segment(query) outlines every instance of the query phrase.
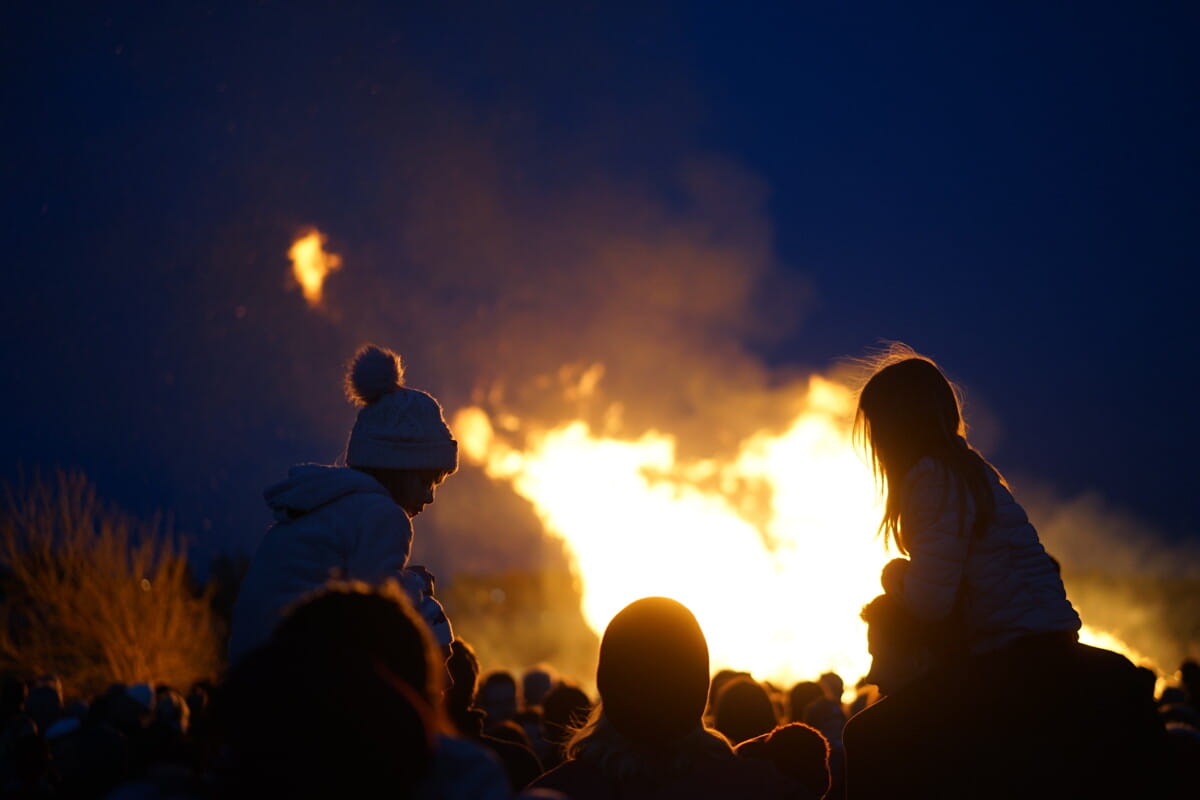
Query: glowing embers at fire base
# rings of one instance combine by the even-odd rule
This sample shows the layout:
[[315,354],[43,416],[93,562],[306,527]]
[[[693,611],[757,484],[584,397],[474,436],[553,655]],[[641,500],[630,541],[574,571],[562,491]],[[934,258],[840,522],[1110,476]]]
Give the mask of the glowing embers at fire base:
[[292,273],[300,287],[309,306],[315,308],[322,304],[324,283],[329,274],[341,268],[342,260],[339,255],[325,251],[324,247],[327,237],[314,228],[306,232],[294,242],[288,252],[288,256],[292,263]]
[[[530,500],[548,532],[563,539],[581,579],[584,618],[598,633],[626,603],[646,595],[672,596],[693,610],[709,638],[713,666],[752,670],[756,677],[788,683],[834,669],[852,682],[868,670],[865,628],[858,615],[863,604],[879,592],[878,573],[889,556],[875,534],[881,509],[870,471],[849,443],[854,400],[848,389],[814,376],[796,418],[783,433],[761,432],[747,439],[729,461],[680,462],[674,437],[652,431],[633,441],[600,436],[579,420],[545,431],[522,425],[520,446],[495,431],[492,419],[481,408],[465,408],[453,421],[466,458],[482,465],[490,477],[510,481],[517,492]],[[745,501],[751,496],[764,498],[761,508]]]

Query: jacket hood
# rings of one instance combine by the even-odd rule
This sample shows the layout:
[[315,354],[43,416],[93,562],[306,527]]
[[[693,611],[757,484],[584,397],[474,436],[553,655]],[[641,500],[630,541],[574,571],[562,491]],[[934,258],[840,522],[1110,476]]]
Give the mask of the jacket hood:
[[287,479],[264,490],[264,497],[277,521],[288,521],[308,513],[350,494],[381,494],[390,498],[386,489],[374,478],[355,469],[314,464],[302,464],[291,467]]

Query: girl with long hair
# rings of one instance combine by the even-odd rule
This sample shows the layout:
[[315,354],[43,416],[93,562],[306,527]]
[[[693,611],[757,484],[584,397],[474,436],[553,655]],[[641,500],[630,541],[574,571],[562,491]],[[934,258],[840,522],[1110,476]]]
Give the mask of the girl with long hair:
[[954,621],[966,652],[978,655],[1036,641],[1052,647],[1076,641],[1081,620],[1067,598],[1057,563],[1045,550],[1036,531],[999,472],[968,442],[958,393],[936,364],[903,345],[893,345],[877,362],[873,373],[860,392],[855,425],[856,438],[868,447],[874,471],[887,494],[880,532],[908,559],[896,559],[883,570],[884,590],[898,595],[915,617],[928,622]]
[[[845,729],[848,800],[877,797],[1074,798],[1159,796],[1164,735],[1152,698],[1137,688],[1137,671],[1124,656],[1079,644],[1080,617],[1068,601],[1057,562],[1050,556],[999,472],[967,441],[958,391],[932,360],[896,344],[879,359],[859,398],[855,433],[869,448],[875,472],[887,495],[880,531],[907,557],[885,566],[882,583],[895,620],[869,619],[874,674],[891,676],[884,700],[852,718]],[[899,636],[885,647],[886,628]]]

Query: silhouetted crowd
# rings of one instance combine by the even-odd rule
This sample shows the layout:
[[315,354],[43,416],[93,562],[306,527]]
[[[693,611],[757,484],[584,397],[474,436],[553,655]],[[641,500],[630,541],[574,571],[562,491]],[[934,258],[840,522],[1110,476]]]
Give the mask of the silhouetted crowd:
[[[1011,734],[1002,720],[962,721],[950,743],[930,733],[921,704],[938,705],[927,692],[954,692],[949,675],[933,672],[934,684],[893,683],[890,695],[861,680],[851,703],[843,703],[843,681],[832,672],[785,689],[727,669],[710,676],[706,640],[688,609],[670,599],[645,597],[615,617],[603,637],[596,677],[599,702],[543,664],[518,675],[499,670],[483,673],[471,646],[460,638],[440,649],[419,614],[399,588],[333,582],[287,615],[267,644],[240,660],[220,683],[186,687],[115,684],[96,698],[73,698],[52,675],[28,681],[5,677],[0,722],[0,795],[7,798],[399,797],[404,798],[733,798],[998,797],[963,772],[1036,767],[1061,776],[1051,796],[1030,785],[1020,796],[1194,797],[1200,788],[1200,664],[1184,662],[1176,683],[1155,696],[1156,677],[1149,669],[1135,669],[1137,697],[1090,696],[1088,714],[1069,698],[1089,690],[1087,664],[1080,666],[1080,686],[1058,685],[1061,708],[1022,709],[1029,739],[1002,743],[984,733],[987,722]],[[1044,728],[1075,735],[1056,749],[1037,736]],[[1128,660],[1097,650],[1104,668],[1121,670]],[[1147,721],[1128,717],[1139,700],[1154,711]],[[1120,740],[1105,738],[1105,719],[1119,720]],[[1066,712],[1087,722],[1061,728]],[[872,648],[877,668],[883,651],[876,636]],[[1067,762],[1080,749],[1083,761]]]
[[470,644],[456,637],[426,567],[411,563],[415,517],[434,500],[437,487],[458,469],[458,448],[435,397],[407,385],[400,355],[375,345],[361,347],[346,368],[346,395],[359,409],[342,465],[298,464],[263,494],[274,518],[239,589],[229,644],[231,668],[220,684],[177,688],[115,685],[88,702],[66,697],[55,678],[5,682],[0,735],[0,790],[7,797],[211,798],[390,797],[420,800],[680,800],[741,798],[790,800],[1191,798],[1200,795],[1200,665],[1187,661],[1175,686],[1156,698],[1156,676],[1116,653],[1079,643],[1080,616],[1068,599],[1059,568],[1000,472],[968,443],[958,391],[933,361],[898,343],[879,358],[860,393],[855,426],[886,489],[880,530],[900,555],[879,576],[884,593],[863,608],[872,665],[852,704],[843,704],[843,681],[831,672],[783,691],[740,672],[711,673],[707,640],[691,611],[671,598],[635,599],[611,620],[601,638],[593,699],[544,668],[484,674]]

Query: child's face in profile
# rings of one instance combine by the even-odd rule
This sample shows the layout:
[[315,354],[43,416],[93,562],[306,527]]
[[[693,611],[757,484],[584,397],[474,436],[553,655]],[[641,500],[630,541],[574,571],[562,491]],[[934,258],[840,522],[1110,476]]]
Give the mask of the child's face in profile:
[[400,475],[395,487],[393,495],[396,502],[407,513],[410,518],[414,517],[422,511],[424,507],[434,501],[436,487],[447,477],[445,472],[434,470],[405,470]]

